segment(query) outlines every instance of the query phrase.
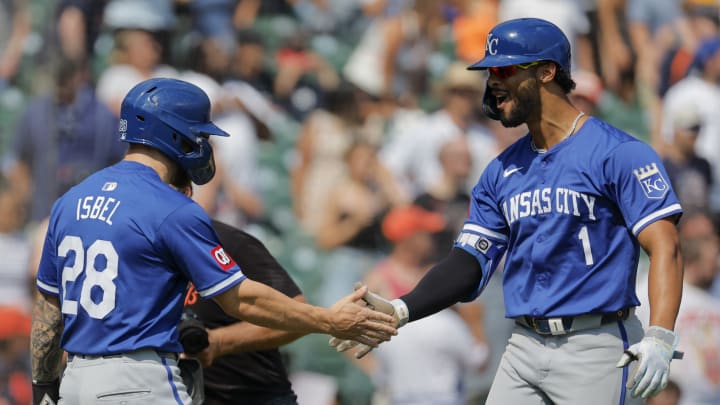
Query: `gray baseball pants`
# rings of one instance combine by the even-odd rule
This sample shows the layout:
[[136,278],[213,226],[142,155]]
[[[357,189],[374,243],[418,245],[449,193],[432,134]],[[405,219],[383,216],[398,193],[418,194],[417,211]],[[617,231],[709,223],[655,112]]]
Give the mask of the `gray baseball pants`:
[[175,355],[161,355],[153,350],[140,350],[132,353],[113,356],[97,357],[70,356],[61,382],[59,405],[108,405],[112,404],[133,405],[147,404],[162,405],[189,405],[191,401],[181,377]]
[[643,404],[644,400],[632,397],[625,387],[628,378],[637,366],[637,361],[624,368],[615,368],[625,348],[640,341],[644,334],[641,323],[634,314],[624,321],[620,320],[603,325],[597,328],[582,330],[564,335],[550,336],[540,335],[524,326],[516,325],[507,345],[487,399],[487,405],[632,405]]

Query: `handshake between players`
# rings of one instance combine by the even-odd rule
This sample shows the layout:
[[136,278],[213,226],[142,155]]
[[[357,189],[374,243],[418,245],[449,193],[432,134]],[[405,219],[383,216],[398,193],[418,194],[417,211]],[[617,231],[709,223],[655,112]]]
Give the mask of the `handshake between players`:
[[[399,328],[408,322],[409,315],[406,304],[401,300],[397,299],[390,301],[367,289],[362,298],[366,305],[372,309],[389,315],[394,318],[394,327]],[[355,353],[355,358],[360,359],[369,353],[374,347],[352,340],[342,340],[335,337],[331,337],[329,344],[339,352],[343,352],[358,346],[358,348]],[[361,282],[357,282],[354,287],[355,291],[366,287]]]
[[[679,341],[676,333],[652,326],[645,332],[645,338],[640,342],[630,347],[623,352],[616,366],[620,368],[627,366],[632,362],[637,361],[637,365],[627,382],[627,389],[631,391],[634,396],[641,396],[645,398],[655,395],[667,385],[671,359],[683,359],[684,352],[675,350]],[[407,306],[401,299],[388,300],[368,289],[361,298],[369,308],[393,316],[394,320],[394,327],[399,328],[407,323],[409,319],[409,314]],[[335,347],[338,352],[344,352],[353,348],[357,347],[354,357],[359,360],[372,351],[374,347],[351,340],[344,340],[332,337],[329,342],[330,346]],[[354,287],[355,291],[366,287],[359,281]]]

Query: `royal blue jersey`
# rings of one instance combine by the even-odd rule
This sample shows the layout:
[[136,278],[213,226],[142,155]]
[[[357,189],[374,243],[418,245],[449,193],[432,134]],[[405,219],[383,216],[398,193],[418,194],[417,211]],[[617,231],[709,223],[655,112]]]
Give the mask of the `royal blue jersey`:
[[37,286],[44,293],[59,296],[64,324],[61,345],[67,352],[96,355],[119,353],[145,348],[154,348],[162,351],[181,352],[177,330],[183,307],[183,299],[188,282],[192,281],[202,297],[212,297],[240,283],[245,277],[233,260],[224,252],[206,214],[200,206],[162,181],[153,169],[135,162],[123,161],[92,175],[57,200],[52,209],[37,279]]
[[477,257],[484,266],[485,273],[491,273],[506,252],[503,279],[503,288],[507,318],[528,315],[542,317],[570,316],[589,313],[605,313],[640,304],[634,291],[640,248],[637,236],[646,226],[662,218],[680,214],[682,210],[659,157],[650,146],[591,116],[576,133],[545,152],[534,147],[528,134],[505,150],[488,166],[473,190],[469,216],[455,244]]

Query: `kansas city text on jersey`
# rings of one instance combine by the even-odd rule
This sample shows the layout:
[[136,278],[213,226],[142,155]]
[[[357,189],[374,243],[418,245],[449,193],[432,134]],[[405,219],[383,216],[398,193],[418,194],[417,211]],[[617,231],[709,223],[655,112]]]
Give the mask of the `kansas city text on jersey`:
[[566,188],[559,187],[557,188],[546,187],[541,189],[535,189],[531,191],[527,191],[513,195],[507,200],[502,203],[503,213],[509,225],[521,218],[554,212],[578,217],[584,214],[591,220],[595,220],[596,218],[594,213],[595,197],[590,195]]
[[94,219],[102,221],[112,226],[112,218],[117,209],[120,205],[121,201],[111,197],[99,196],[86,196],[82,198],[77,199],[76,215],[76,220],[78,221],[86,219]]

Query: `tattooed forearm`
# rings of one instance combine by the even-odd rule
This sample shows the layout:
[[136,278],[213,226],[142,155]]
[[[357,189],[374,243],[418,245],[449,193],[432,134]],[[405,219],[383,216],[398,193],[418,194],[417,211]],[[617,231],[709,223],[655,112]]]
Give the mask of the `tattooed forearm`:
[[41,293],[36,294],[33,312],[31,339],[31,354],[32,376],[33,380],[43,382],[52,381],[59,377],[62,365],[61,363],[63,351],[60,345],[60,339],[62,331],[62,318],[57,297],[49,297]]

